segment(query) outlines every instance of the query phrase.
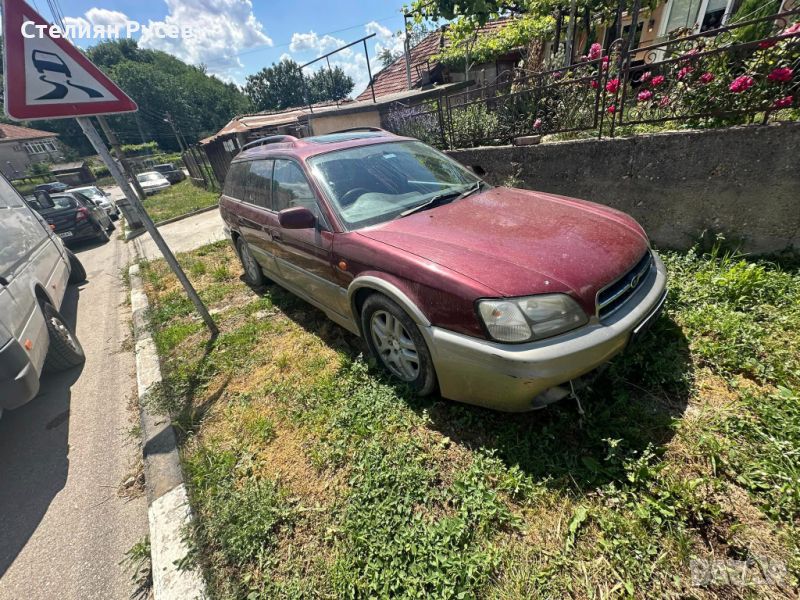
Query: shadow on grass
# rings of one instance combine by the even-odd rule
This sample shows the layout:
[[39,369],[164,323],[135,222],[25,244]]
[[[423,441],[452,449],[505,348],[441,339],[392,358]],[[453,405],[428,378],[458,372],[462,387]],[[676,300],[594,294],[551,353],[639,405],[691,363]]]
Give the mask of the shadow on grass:
[[[590,386],[579,393],[585,415],[580,415],[575,400],[566,399],[542,410],[519,414],[503,413],[447,400],[437,395],[420,398],[373,366],[374,375],[395,389],[415,412],[427,411],[430,426],[468,449],[493,453],[509,466],[515,466],[549,486],[583,491],[626,478],[626,465],[649,450],[658,456],[674,434],[674,422],[685,412],[693,382],[688,343],[679,326],[664,313],[647,333],[623,354],[615,358]],[[269,292],[272,301],[287,317],[334,349],[353,359],[366,354],[366,346],[361,339],[331,322],[323,312],[275,285],[252,290],[262,296]]]

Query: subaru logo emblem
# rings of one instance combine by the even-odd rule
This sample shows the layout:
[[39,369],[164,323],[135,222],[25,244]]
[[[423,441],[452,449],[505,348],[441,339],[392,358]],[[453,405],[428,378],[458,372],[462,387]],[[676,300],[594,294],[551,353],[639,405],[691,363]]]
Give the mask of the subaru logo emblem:
[[630,283],[630,288],[633,289],[637,287],[640,281],[641,275],[642,274],[638,273],[634,275],[633,276]]

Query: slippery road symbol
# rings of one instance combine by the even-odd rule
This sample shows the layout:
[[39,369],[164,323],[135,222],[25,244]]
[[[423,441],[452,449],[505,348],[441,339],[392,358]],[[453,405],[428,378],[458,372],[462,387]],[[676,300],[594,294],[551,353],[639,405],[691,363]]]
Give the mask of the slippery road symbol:
[[[92,88],[72,83],[71,79],[72,75],[68,67],[64,62],[57,54],[40,50],[34,50],[31,56],[33,64],[40,76],[40,80],[53,86],[51,90],[45,94],[35,99],[38,100],[53,100],[65,98],[69,92],[69,87],[79,90],[86,94],[90,98],[102,98],[103,94]],[[57,73],[66,77],[66,84],[49,79],[44,73]]]

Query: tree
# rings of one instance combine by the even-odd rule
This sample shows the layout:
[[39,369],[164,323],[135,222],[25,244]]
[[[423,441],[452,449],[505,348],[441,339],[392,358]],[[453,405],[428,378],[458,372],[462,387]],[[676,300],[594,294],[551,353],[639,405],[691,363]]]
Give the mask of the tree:
[[248,76],[244,88],[254,107],[259,110],[279,110],[304,104],[304,77],[296,62],[290,59],[285,59],[278,63],[262,69],[256,74]]
[[307,87],[311,102],[339,101],[347,97],[352,91],[354,87],[354,80],[346,74],[341,67],[337,66],[332,69],[322,69],[307,78]]
[[381,63],[383,67],[387,67],[404,54],[401,52],[392,52],[391,48],[386,47],[380,50],[377,56]]

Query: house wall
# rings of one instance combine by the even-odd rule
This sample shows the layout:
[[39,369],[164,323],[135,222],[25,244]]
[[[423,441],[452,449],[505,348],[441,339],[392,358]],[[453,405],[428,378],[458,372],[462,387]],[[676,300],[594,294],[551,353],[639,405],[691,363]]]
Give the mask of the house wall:
[[333,115],[309,115],[309,122],[313,135],[321,135],[355,127],[381,127],[381,122],[380,115],[378,110],[371,110],[356,113]]
[[484,169],[488,181],[499,185],[516,178],[516,186],[591,200],[627,212],[641,223],[656,246],[686,250],[707,234],[722,233],[730,243],[740,244],[744,252],[764,254],[800,249],[800,171],[797,167],[797,158],[800,154],[800,123],[784,123],[767,126],[753,126],[714,130],[657,134],[618,139],[585,140],[518,147],[508,146],[455,150],[448,153],[465,165]]
[[29,166],[34,163],[43,161],[54,162],[60,159],[61,155],[61,151],[30,155],[24,150],[24,141],[14,140],[10,140],[5,142],[0,143],[0,169],[5,176],[9,178],[16,178],[24,176]]

